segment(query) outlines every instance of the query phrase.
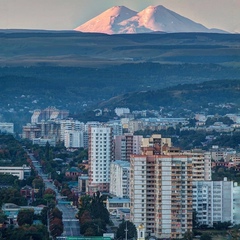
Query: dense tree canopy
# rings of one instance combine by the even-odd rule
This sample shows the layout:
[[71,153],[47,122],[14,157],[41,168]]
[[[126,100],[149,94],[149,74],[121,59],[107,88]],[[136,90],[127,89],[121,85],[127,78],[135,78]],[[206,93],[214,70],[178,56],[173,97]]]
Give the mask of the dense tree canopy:
[[127,228],[127,239],[132,239],[137,237],[137,230],[135,226],[132,222],[128,221],[123,221],[119,226],[117,230],[116,237],[118,239],[125,239],[126,233],[125,229],[126,230]]
[[24,224],[32,225],[33,223],[34,214],[34,210],[32,209],[22,209],[18,212],[17,221],[19,226],[26,225]]
[[25,225],[7,232],[6,235],[7,238],[5,239],[12,240],[49,240],[49,235],[47,229],[48,228],[43,225]]
[[92,197],[87,195],[86,196],[82,196],[79,201],[79,210],[78,215],[79,221],[81,225],[81,234],[86,235],[86,236],[89,234],[94,232],[94,236],[101,236],[106,230],[106,225],[110,222],[109,213],[105,206],[105,202],[107,197],[106,195],[101,195],[100,192],[96,192]]

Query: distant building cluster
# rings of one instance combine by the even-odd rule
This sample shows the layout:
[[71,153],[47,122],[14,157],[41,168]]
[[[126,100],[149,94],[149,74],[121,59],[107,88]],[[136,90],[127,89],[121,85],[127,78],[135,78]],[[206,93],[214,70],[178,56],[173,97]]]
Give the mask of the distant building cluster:
[[31,123],[40,123],[42,121],[52,120],[61,119],[66,119],[69,115],[69,111],[65,110],[59,110],[54,107],[49,107],[43,110],[38,110],[40,109],[35,110],[31,118]]
[[[110,127],[90,127],[89,150],[89,176],[84,178],[85,184],[83,188],[87,193],[92,194],[96,191],[107,192],[115,196],[107,201],[107,207],[111,214],[124,217],[130,220],[137,226],[143,226],[147,234],[159,238],[182,238],[187,231],[192,231],[192,222],[193,212],[196,212],[196,219],[199,225],[204,225],[213,226],[214,223],[229,221],[236,224],[240,223],[239,213],[234,209],[239,208],[240,196],[240,188],[231,181],[211,181],[211,174],[212,160],[216,153],[216,147],[209,151],[195,149],[190,151],[183,151],[176,147],[172,146],[171,138],[164,138],[160,135],[153,135],[148,138],[143,138],[137,139],[134,145],[134,135],[127,134],[120,136],[113,136]],[[127,136],[131,136],[131,140],[127,143]],[[128,159],[126,152],[131,152]],[[79,181],[83,183],[82,177],[79,177]],[[116,159],[116,156],[121,157],[121,160]],[[132,146],[139,146],[135,148]]]
[[[66,173],[67,178],[78,178],[78,194],[92,194],[98,191],[111,194],[113,198],[107,200],[107,208],[111,214],[131,221],[137,226],[144,230],[145,237],[153,236],[159,239],[176,239],[183,238],[184,234],[193,229],[193,213],[195,213],[197,224],[211,226],[215,223],[229,221],[234,224],[240,224],[240,188],[237,184],[227,180],[221,181],[212,181],[212,167],[219,166],[231,167],[240,165],[240,155],[233,149],[227,148],[223,149],[216,146],[207,151],[201,149],[183,150],[173,146],[172,139],[163,137],[159,134],[155,134],[145,137],[136,134],[137,131],[150,130],[158,130],[178,127],[182,130],[201,129],[208,131],[227,131],[231,132],[234,126],[228,126],[218,121],[207,127],[206,122],[209,116],[205,116],[201,114],[195,116],[195,126],[189,127],[189,119],[179,118],[146,117],[146,111],[130,112],[129,108],[118,108],[114,111],[119,118],[105,123],[95,122],[84,123],[70,118],[65,113],[55,109],[51,112],[50,110],[34,112],[31,123],[23,127],[23,138],[27,138],[40,145],[45,145],[47,141],[53,146],[59,141],[64,142],[65,147],[69,149],[82,148],[88,148],[88,160],[85,164],[89,175],[85,175],[78,169],[69,169]],[[239,124],[239,117],[232,114],[229,118],[233,120],[235,125]],[[213,136],[209,135],[207,141],[211,141]],[[135,120],[134,115],[142,116]]]

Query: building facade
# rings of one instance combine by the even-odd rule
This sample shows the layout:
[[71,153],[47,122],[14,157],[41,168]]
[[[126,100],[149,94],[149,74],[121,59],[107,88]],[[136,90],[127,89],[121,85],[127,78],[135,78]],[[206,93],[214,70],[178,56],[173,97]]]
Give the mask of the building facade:
[[80,130],[65,130],[65,134],[64,145],[66,148],[84,148],[84,132]]
[[125,160],[130,161],[130,155],[135,154],[140,154],[141,152],[142,136],[130,134],[124,134],[126,135],[116,136],[114,138],[114,159],[117,160]]
[[0,173],[5,174],[10,174],[14,176],[16,176],[20,179],[19,180],[27,179],[26,178],[30,177],[31,173],[31,167],[29,167],[25,165],[21,166],[23,167],[12,167],[4,166],[0,166]]
[[126,161],[117,160],[111,163],[110,172],[110,193],[120,198],[129,198],[129,194],[130,172],[130,163]]
[[0,133],[2,133],[13,134],[14,132],[14,124],[12,123],[0,122]]
[[225,180],[226,181],[197,181],[193,182],[193,208],[196,213],[196,219],[199,225],[204,225],[213,226],[214,223],[221,222],[229,222],[233,223],[233,182]]
[[33,114],[31,118],[31,123],[39,123],[43,120],[45,121],[50,120],[63,119],[68,117],[69,113],[69,111],[65,110],[59,110],[54,107],[49,107],[43,110],[38,109],[34,110]]
[[192,157],[193,173],[193,181],[207,181],[211,180],[211,153],[200,149],[195,149],[190,151],[185,151],[182,153]]
[[68,120],[62,120],[60,121],[61,127],[61,133],[60,140],[63,141],[65,140],[65,134],[68,133],[69,129],[71,132],[71,130],[76,131],[84,131],[85,129],[85,124],[82,122],[76,120],[70,119],[66,119]]
[[157,238],[182,238],[185,232],[192,230],[192,160],[190,156],[182,155],[131,155],[130,172],[130,220],[137,226],[142,225],[150,236],[154,236]]
[[109,121],[106,125],[106,126],[111,127],[113,132],[113,136],[119,136],[123,134],[123,129],[122,124],[120,120],[117,120],[113,121]]
[[89,146],[88,150],[89,162],[89,193],[91,194],[97,191],[104,192],[109,192],[110,178],[110,164],[113,158],[113,145],[112,130],[110,127],[99,126],[95,127],[89,127]]

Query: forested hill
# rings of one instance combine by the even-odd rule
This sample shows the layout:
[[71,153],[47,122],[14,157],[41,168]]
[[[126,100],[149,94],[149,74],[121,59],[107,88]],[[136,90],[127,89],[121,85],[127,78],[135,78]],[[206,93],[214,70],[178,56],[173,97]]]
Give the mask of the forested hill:
[[4,67],[0,68],[0,87],[1,91],[0,98],[6,95],[13,98],[23,95],[34,95],[37,100],[44,96],[48,102],[50,97],[55,105],[54,99],[64,99],[71,104],[72,98],[76,98],[81,101],[97,101],[110,98],[127,92],[138,91],[152,90],[183,84],[189,83],[193,84],[211,80],[234,79],[240,79],[240,69],[235,67],[229,67],[213,64],[164,64],[147,62],[145,63],[125,64],[114,66],[110,66],[103,68],[66,67],[49,66],[29,67]]
[[[113,35],[70,32],[5,30],[0,32],[0,90],[0,121],[13,122],[19,126],[30,121],[30,115],[34,109],[42,109],[50,106],[54,106],[60,109],[67,109],[74,114],[95,107],[98,103],[122,94],[126,94],[130,92],[152,91],[181,84],[197,84],[205,81],[216,80],[233,80],[240,79],[239,57],[240,53],[240,34],[177,33],[173,34],[147,34]],[[154,107],[156,98],[152,92],[148,97],[154,99],[141,104],[138,108]],[[133,103],[127,103],[125,99],[121,101],[123,105],[128,104],[136,108],[134,101],[135,96],[131,96]],[[113,102],[113,106],[118,104]]]
[[99,107],[107,107],[111,108],[120,107],[128,107],[132,110],[153,109],[159,110],[160,106],[161,107],[172,109],[176,109],[176,112],[180,113],[183,109],[197,112],[206,110],[211,112],[211,108],[213,113],[230,112],[234,112],[238,111],[240,104],[240,80],[221,80],[217,81],[210,81],[197,84],[185,84],[159,90],[155,90],[135,92],[124,94],[113,98],[100,104]]

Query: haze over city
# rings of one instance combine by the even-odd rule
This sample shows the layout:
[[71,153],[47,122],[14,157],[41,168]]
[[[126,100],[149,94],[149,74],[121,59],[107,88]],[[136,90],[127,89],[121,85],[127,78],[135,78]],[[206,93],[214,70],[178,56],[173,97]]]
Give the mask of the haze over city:
[[205,0],[198,1],[194,0],[184,0],[180,1],[176,0],[159,0],[139,1],[135,0],[131,1],[121,0],[101,0],[97,1],[91,0],[71,0],[67,1],[61,0],[45,0],[39,1],[35,0],[31,1],[27,0],[0,0],[0,29],[41,29],[64,30],[71,30],[82,24],[92,18],[109,8],[118,5],[123,5],[135,11],[140,11],[150,5],[162,5],[192,20],[200,23],[209,28],[219,28],[231,32],[239,32],[240,30],[239,24],[240,20],[239,10],[240,8],[240,1],[236,0],[231,0],[227,1],[223,0],[213,0],[209,1]]

